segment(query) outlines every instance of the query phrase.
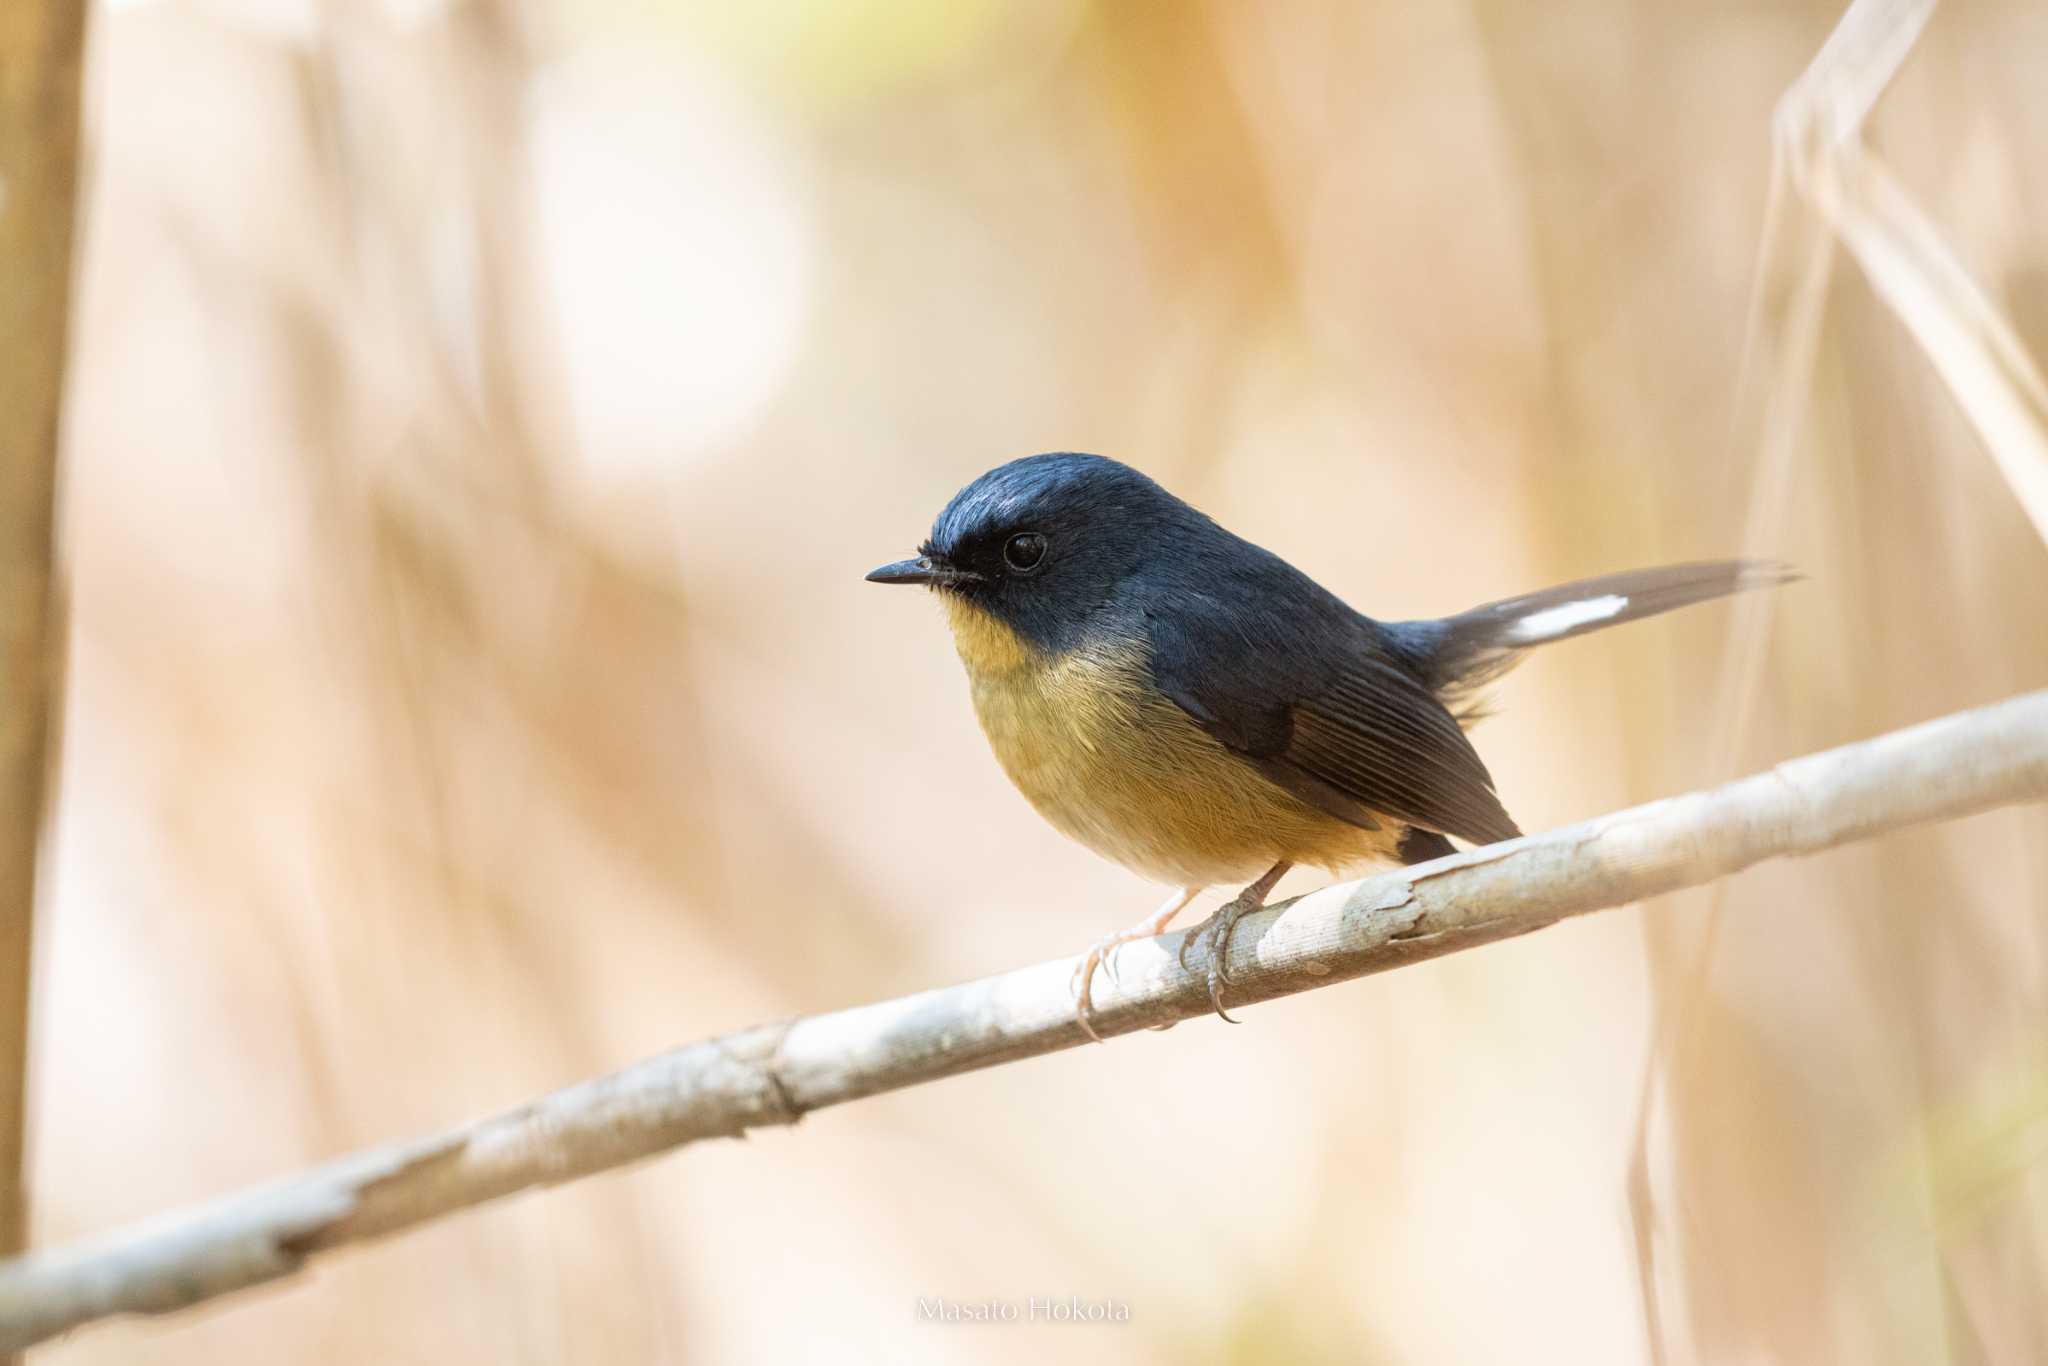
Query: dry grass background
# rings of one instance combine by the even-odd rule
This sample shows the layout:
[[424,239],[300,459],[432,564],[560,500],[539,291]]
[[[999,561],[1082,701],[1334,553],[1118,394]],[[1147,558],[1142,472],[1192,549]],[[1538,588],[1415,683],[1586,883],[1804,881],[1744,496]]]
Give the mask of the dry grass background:
[[[1804,567],[1749,651],[1725,608],[1549,650],[1507,681],[1479,742],[1521,823],[1538,829],[2048,682],[2043,544],[1923,357],[1850,266],[1834,272],[1810,383],[1785,394],[1766,366],[1800,261],[1762,260],[1772,105],[1829,32],[1834,5],[1137,5],[906,0],[725,6],[460,0],[144,0],[97,12],[64,510],[74,625],[52,902],[42,937],[32,1177],[38,1242],[69,1238],[505,1103],[687,1038],[1068,953],[1150,907],[1153,891],[1043,828],[986,756],[936,610],[859,578],[909,548],[955,486],[1008,455],[1064,446],[1120,454],[1378,615],[1430,615],[1583,573],[1749,548]],[[40,1354],[50,1361],[1124,1360],[2022,1361],[2047,1359],[2048,819],[2007,812],[1747,877],[1649,916],[1616,915],[1210,1024],[950,1082],[458,1220],[183,1321],[99,1328]],[[2048,337],[2046,13],[2015,2],[1945,7],[1871,122],[1870,140],[2037,351]],[[1129,1325],[986,1328],[919,1324],[916,1300],[1069,1296],[1127,1302]],[[1771,401],[1800,415],[1782,471],[1754,454]]]

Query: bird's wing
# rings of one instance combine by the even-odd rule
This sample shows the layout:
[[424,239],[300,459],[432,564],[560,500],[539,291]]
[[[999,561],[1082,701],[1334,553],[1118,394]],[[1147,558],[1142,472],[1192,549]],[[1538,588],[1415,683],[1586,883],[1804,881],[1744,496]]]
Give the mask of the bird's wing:
[[1263,578],[1286,572],[1277,581],[1190,586],[1146,612],[1155,685],[1223,745],[1297,797],[1350,823],[1376,829],[1382,817],[1482,844],[1520,834],[1495,794],[1490,776],[1456,719],[1399,657],[1376,624],[1358,615],[1294,570],[1278,562]]

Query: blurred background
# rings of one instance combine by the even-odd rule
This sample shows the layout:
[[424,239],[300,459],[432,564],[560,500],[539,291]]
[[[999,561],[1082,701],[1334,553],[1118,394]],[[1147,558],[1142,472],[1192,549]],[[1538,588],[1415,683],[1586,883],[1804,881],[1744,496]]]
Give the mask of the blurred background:
[[[1838,17],[1829,3],[1121,4],[1077,0],[105,0],[95,9],[63,510],[73,628],[51,895],[40,932],[31,1176],[38,1243],[95,1233],[373,1142],[444,1126],[695,1037],[1072,954],[1152,908],[1157,892],[1042,825],[986,754],[937,606],[860,578],[911,549],[957,486],[1009,456],[1065,447],[1119,455],[1377,616],[1434,615],[1584,574],[1742,551],[1786,557],[1812,578],[1760,605],[1706,608],[1543,652],[1504,682],[1477,740],[1522,826],[1537,831],[2048,683],[2044,547],[1924,358],[1849,263],[1833,267],[1812,366],[1783,365],[1804,210],[1769,233],[1770,113]],[[57,1363],[917,1361],[2019,1361],[2048,1359],[2048,819],[2036,808],[1897,837],[1247,1013],[946,1082],[462,1217],[179,1320],[93,1328],[36,1356]],[[2018,1],[1944,7],[1871,124],[1871,140],[2036,352],[2048,345],[2048,10]],[[1123,1325],[944,1326],[917,1321],[916,1301],[1073,1296],[1128,1305]]]

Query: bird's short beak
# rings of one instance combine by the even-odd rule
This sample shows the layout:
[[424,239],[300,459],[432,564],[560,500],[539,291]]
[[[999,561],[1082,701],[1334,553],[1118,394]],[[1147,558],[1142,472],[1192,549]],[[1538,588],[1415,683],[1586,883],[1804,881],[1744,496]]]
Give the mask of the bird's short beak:
[[866,581],[890,584],[926,584],[935,582],[938,570],[929,558],[902,560],[883,565],[869,572],[865,577]]
[[956,569],[927,556],[899,561],[877,567],[865,576],[866,581],[889,584],[917,584],[940,585],[959,582],[976,577],[971,573]]

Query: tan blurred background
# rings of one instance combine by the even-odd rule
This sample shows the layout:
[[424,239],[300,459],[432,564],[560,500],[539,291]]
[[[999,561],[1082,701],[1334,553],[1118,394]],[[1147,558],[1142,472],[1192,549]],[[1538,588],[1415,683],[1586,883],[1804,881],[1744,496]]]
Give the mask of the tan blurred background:
[[[1537,830],[2048,683],[2043,547],[1924,359],[1850,265],[1835,269],[1811,383],[1773,381],[1794,260],[1764,244],[1772,105],[1828,34],[1836,4],[1148,4],[1077,0],[526,0],[107,0],[95,11],[64,513],[73,624],[52,894],[41,933],[32,1176],[39,1243],[97,1232],[370,1142],[442,1126],[697,1036],[1070,954],[1150,908],[1156,892],[1042,826],[985,753],[938,611],[860,575],[911,548],[954,488],[1005,457],[1059,447],[1118,454],[1378,616],[1432,615],[1581,574],[1748,550],[1792,559],[1812,576],[1749,623],[1721,606],[1546,651],[1505,682],[1478,740],[1520,822]],[[887,1097],[459,1219],[177,1321],[96,1328],[37,1355],[57,1363],[818,1361],[2009,1362],[2048,1360],[2048,819],[2035,809],[1912,834],[1286,1003]],[[2048,345],[2048,10],[2020,1],[1945,7],[1873,121],[1872,140],[2037,352]],[[1127,1304],[1127,1325],[982,1327],[919,1323],[916,1300],[1072,1296]],[[1758,455],[1773,398],[1801,416],[1781,465]]]

